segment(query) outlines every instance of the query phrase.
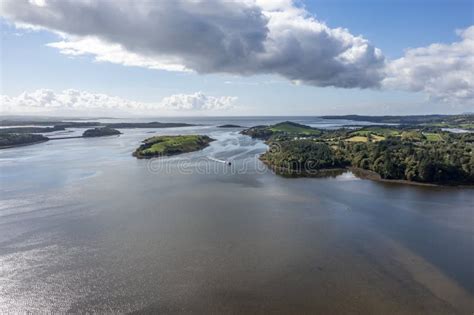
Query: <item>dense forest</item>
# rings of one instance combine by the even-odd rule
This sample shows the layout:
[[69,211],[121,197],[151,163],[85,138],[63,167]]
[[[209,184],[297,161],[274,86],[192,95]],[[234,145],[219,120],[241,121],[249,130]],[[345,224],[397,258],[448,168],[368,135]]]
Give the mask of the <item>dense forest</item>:
[[48,141],[48,138],[44,136],[35,134],[25,134],[5,133],[0,133],[0,148],[5,148],[13,146],[25,145],[30,144],[46,141]]
[[98,137],[115,135],[119,135],[122,133],[121,132],[115,129],[108,127],[101,127],[97,128],[89,129],[85,131],[84,132],[82,136],[85,137]]
[[[458,134],[431,128],[380,126],[365,127],[355,130],[346,129],[332,130],[320,130],[316,132],[308,126],[308,132],[300,132],[306,126],[284,123],[280,123],[276,129],[275,126],[257,126],[243,131],[242,133],[257,138],[266,140],[269,145],[269,150],[261,157],[263,161],[275,168],[293,173],[299,173],[303,176],[323,169],[340,168],[350,166],[375,172],[383,179],[395,179],[429,183],[452,184],[474,184],[474,133],[468,133]],[[296,132],[286,131],[296,127]]]
[[424,141],[418,142],[395,137],[391,137],[386,140],[377,142],[363,142],[353,143],[341,141],[334,151],[343,156],[352,166],[376,172],[384,179],[401,179],[422,182],[445,183],[474,183],[474,158],[473,149],[474,135],[470,134],[458,135],[454,134],[449,137],[449,141],[432,142]]

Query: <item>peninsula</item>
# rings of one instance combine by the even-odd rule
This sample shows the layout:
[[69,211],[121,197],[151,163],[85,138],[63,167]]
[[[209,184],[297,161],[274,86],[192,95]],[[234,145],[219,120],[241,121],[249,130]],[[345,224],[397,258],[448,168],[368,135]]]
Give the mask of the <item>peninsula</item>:
[[275,125],[267,126],[258,126],[243,130],[241,133],[265,141],[269,146],[269,150],[261,156],[261,160],[271,167],[279,174],[297,176],[310,176],[318,174],[321,170],[347,168],[362,170],[359,174],[370,174],[367,178],[376,179],[376,175],[385,180],[402,180],[410,182],[442,184],[451,185],[474,185],[474,134],[469,132],[460,134],[444,131],[440,127],[417,125],[391,126],[369,126],[357,129],[347,129],[329,130],[317,129],[292,122],[284,122]]
[[15,133],[0,133],[0,149],[8,148],[12,147],[28,145],[47,141],[50,140],[46,137],[41,135],[33,134],[19,133],[21,134]]

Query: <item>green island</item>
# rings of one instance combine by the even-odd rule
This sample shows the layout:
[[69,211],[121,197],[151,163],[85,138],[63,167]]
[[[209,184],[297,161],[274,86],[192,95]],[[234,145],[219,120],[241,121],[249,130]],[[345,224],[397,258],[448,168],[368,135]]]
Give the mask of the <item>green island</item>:
[[97,127],[99,128],[90,129],[86,130],[82,135],[84,137],[99,137],[106,136],[119,135],[122,133],[121,132],[115,129],[108,127]]
[[245,128],[241,126],[240,125],[230,124],[229,124],[226,124],[217,126],[219,128]]
[[174,155],[201,150],[208,146],[210,142],[215,140],[205,135],[178,135],[176,136],[156,136],[145,139],[140,147],[136,149],[132,156],[139,158],[149,158]]
[[33,144],[47,141],[50,140],[46,137],[41,135],[34,134],[18,133],[0,133],[0,149],[13,147]]
[[302,176],[315,176],[324,170],[350,168],[357,175],[377,180],[391,180],[408,182],[453,185],[474,185],[474,133],[455,133],[444,131],[439,127],[420,125],[380,126],[368,126],[357,129],[320,130],[291,122],[285,122],[270,126],[255,126],[240,133],[266,141],[270,148],[261,156],[261,160],[281,175]]

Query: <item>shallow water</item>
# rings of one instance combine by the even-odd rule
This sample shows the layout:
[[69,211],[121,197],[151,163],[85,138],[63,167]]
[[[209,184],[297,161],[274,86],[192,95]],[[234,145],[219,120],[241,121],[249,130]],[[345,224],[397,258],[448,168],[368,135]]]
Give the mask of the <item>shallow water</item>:
[[[276,176],[255,158],[267,148],[263,143],[238,134],[237,129],[219,129],[212,126],[225,123],[236,123],[247,126],[275,121],[268,119],[221,119],[197,119],[203,126],[166,129],[128,129],[119,137],[61,140],[0,151],[0,312],[41,311],[89,311],[187,313],[319,313],[433,314],[470,313],[474,310],[474,195],[472,189],[406,186],[358,179],[348,173],[330,178],[287,178]],[[143,139],[153,134],[205,133],[218,140],[202,151],[158,160],[137,160],[130,155]],[[233,162],[231,167],[214,161],[208,157]]]

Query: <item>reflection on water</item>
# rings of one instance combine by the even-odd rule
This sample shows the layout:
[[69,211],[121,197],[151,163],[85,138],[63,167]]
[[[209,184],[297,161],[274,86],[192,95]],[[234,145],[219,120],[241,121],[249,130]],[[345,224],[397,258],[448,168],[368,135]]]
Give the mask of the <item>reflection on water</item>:
[[[0,312],[35,311],[193,313],[378,313],[423,313],[432,314],[471,313],[473,309],[474,277],[474,225],[472,189],[406,186],[361,180],[349,173],[327,178],[286,178],[274,175],[255,157],[267,149],[263,143],[238,134],[238,130],[219,129],[203,122],[203,126],[157,130],[157,134],[205,133],[218,140],[202,151],[163,159],[157,164],[133,158],[131,153],[151,130],[131,129],[119,137],[65,140],[0,151]],[[231,123],[254,125],[261,121],[223,120],[214,124]],[[209,160],[209,156],[222,160],[232,160],[232,167]],[[211,171],[197,172],[196,168],[206,160]]]

